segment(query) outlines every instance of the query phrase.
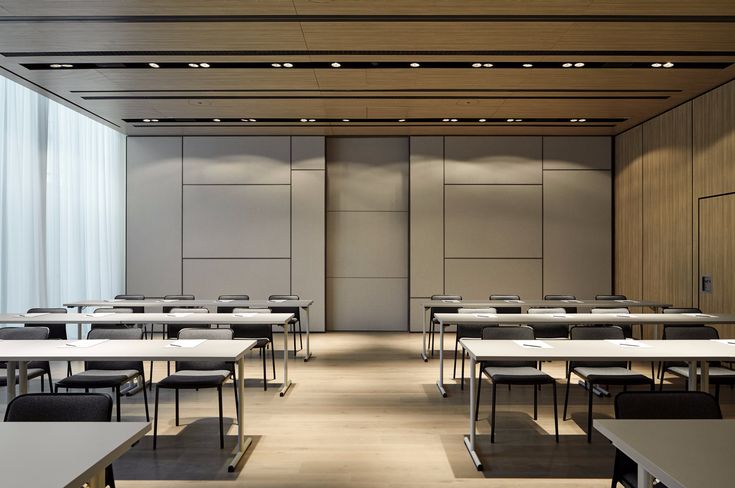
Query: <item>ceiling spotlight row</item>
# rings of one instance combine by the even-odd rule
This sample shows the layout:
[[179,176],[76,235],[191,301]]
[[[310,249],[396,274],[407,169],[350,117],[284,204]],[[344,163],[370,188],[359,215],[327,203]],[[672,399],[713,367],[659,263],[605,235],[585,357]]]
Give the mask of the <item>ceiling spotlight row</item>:
[[188,63],[188,66],[191,68],[209,68],[211,64],[204,62],[200,63]]
[[[126,122],[134,123],[138,122],[151,123],[205,123],[209,122],[222,123],[236,123],[240,122],[253,123],[257,122],[284,123],[294,122],[307,123],[319,122],[324,123],[378,123],[405,122],[409,119],[403,118],[395,119],[387,118],[375,119],[323,118],[299,118],[295,119],[289,118],[249,118],[206,118],[202,119],[168,118],[160,120],[156,118],[134,119],[125,119]],[[621,122],[627,120],[623,118],[598,118],[594,119],[580,118],[518,118],[514,117],[506,118],[447,118],[416,118],[410,119],[411,122],[422,123],[455,123],[459,122],[466,123],[508,123],[535,122],[550,123]]]
[[50,64],[49,67],[54,69],[65,68],[72,68],[75,66],[72,64]]
[[670,68],[674,67],[674,63],[672,62],[667,62],[663,63],[657,62],[651,64],[651,67],[656,68],[662,68],[660,67],[666,68]]

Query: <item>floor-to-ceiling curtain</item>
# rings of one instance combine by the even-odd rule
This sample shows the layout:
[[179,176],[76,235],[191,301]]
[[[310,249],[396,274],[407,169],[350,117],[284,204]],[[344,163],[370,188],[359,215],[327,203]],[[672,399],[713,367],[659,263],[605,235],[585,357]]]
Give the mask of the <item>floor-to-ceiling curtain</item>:
[[124,286],[124,235],[125,143],[123,135],[7,79],[0,77],[0,311],[22,311],[33,306],[60,306],[63,302],[85,298],[108,297],[121,292]]

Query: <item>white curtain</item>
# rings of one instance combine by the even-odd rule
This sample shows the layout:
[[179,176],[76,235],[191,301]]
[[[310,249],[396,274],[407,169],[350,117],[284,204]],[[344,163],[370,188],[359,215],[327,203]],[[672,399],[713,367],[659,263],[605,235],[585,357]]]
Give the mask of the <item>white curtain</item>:
[[124,248],[125,136],[13,82],[0,76],[0,312],[18,312],[38,306],[61,306],[63,302],[88,298],[110,297],[124,290]]

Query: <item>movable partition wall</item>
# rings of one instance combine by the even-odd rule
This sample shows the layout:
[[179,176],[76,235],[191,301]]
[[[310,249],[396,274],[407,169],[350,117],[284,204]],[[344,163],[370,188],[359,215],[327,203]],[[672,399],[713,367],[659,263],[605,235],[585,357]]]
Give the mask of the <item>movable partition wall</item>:
[[185,292],[212,298],[222,293],[248,293],[255,298],[286,291],[316,300],[312,313],[312,330],[382,330],[419,330],[422,316],[419,304],[433,294],[454,292],[470,299],[485,299],[489,293],[516,293],[528,298],[539,298],[546,293],[567,293],[585,297],[611,291],[611,157],[610,137],[488,137],[434,136],[385,138],[338,138],[282,136],[188,137],[128,137],[127,237],[127,289],[150,295]]

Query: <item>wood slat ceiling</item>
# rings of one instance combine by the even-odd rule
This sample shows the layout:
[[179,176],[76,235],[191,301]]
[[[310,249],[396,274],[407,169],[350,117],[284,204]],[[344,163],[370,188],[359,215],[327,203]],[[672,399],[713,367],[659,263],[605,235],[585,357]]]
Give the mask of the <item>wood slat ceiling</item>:
[[[190,134],[377,134],[617,134],[735,77],[735,3],[731,0],[697,1],[552,0],[438,1],[330,0],[208,1],[0,0],[0,73],[126,133],[139,135]],[[332,61],[406,62],[405,68],[318,69],[308,68],[217,68],[217,62],[249,62],[267,63]],[[27,69],[33,64],[127,63],[209,62],[212,68],[155,69],[151,68]],[[561,62],[674,62],[675,68],[561,68]],[[472,62],[559,62],[559,68],[470,68]],[[409,68],[408,62],[466,61],[467,68]],[[521,119],[520,123],[484,124],[479,122],[441,123],[441,118],[476,119],[484,118]],[[290,119],[294,122],[216,123],[210,119],[239,118]],[[596,123],[547,122],[543,119],[625,119],[618,122]],[[682,62],[727,64],[726,68],[676,68]],[[142,123],[144,119],[199,119],[192,122]],[[396,119],[393,123],[370,124],[353,119]],[[325,122],[318,119],[352,119],[346,122]],[[316,119],[313,123],[299,123],[299,118]],[[415,122],[420,118],[437,122]]]

